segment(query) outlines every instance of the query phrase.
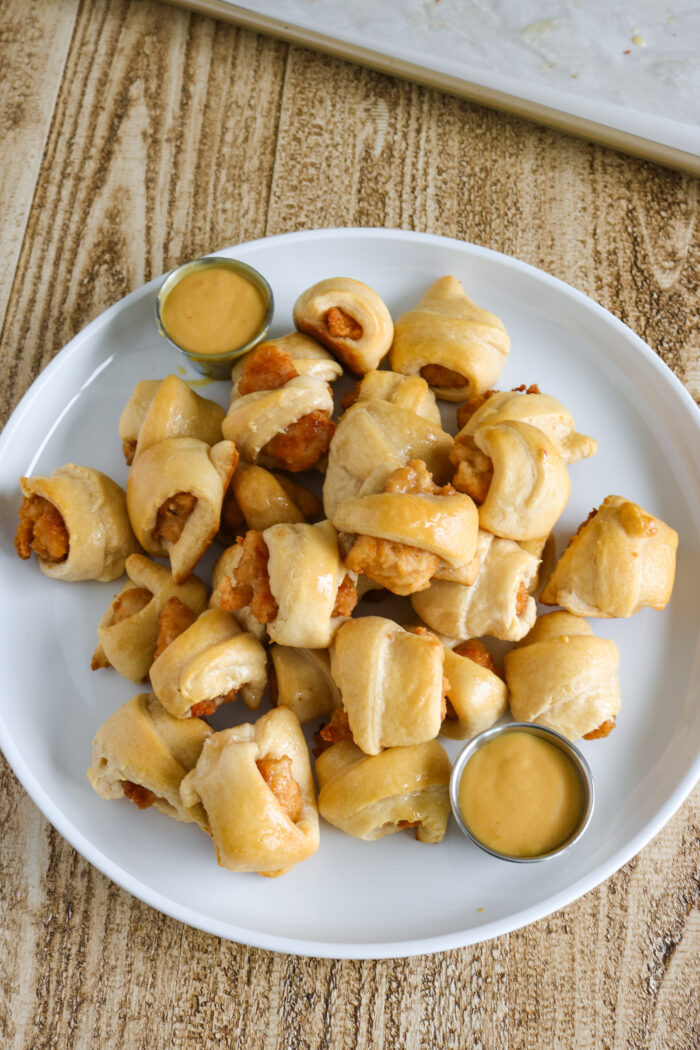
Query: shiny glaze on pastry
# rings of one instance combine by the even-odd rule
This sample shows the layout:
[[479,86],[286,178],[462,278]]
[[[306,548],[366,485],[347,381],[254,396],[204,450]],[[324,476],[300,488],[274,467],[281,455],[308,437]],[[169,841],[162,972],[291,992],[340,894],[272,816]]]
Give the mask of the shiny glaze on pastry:
[[350,741],[336,743],[320,755],[315,763],[319,787],[319,811],[325,820],[349,835],[369,841],[407,829],[415,829],[416,840],[425,843],[439,843],[444,836],[449,816],[449,783],[451,768],[446,752],[435,739],[425,743],[410,746],[392,747],[370,757]]
[[[566,466],[556,448],[544,432],[528,424],[515,420],[481,427],[474,436],[475,444],[492,462],[493,476],[484,499],[479,506],[479,526],[501,537],[516,540],[529,540],[548,535],[561,514],[569,498],[570,482]],[[463,489],[457,474],[454,481],[455,488]]]
[[175,582],[184,582],[218,533],[223,497],[238,460],[236,446],[230,441],[221,441],[212,447],[193,437],[168,438],[149,448],[138,457],[131,468],[127,484],[127,503],[131,522],[138,539],[147,552],[155,556],[169,557]]
[[210,609],[203,612],[193,624],[171,642],[155,660],[150,669],[151,682],[157,697],[169,712],[180,719],[195,714],[211,715],[220,704],[235,698],[238,691],[249,709],[255,709],[260,705],[267,683],[265,650],[258,640],[241,629],[231,614],[221,609]]
[[146,449],[167,438],[178,437],[193,437],[213,446],[221,439],[221,424],[225,414],[220,405],[195,393],[182,379],[173,374],[162,380],[145,380],[138,383],[122,413],[119,423],[119,436],[122,441],[126,460],[129,465]]
[[301,294],[294,305],[293,316],[295,325],[299,330],[312,336],[328,349],[354,373],[361,375],[377,367],[391,345],[394,329],[390,313],[378,294],[360,281],[343,277],[322,280]]
[[419,374],[428,381],[438,397],[450,401],[461,401],[484,392],[496,383],[505,364],[510,348],[510,340],[503,324],[498,317],[479,307],[467,296],[460,282],[454,276],[445,276],[436,281],[427,291],[416,307],[400,316],[396,323],[390,361],[392,370],[410,375]]
[[354,741],[366,754],[377,754],[382,748],[422,743],[437,736],[442,722],[444,689],[443,674],[444,651],[440,641],[427,632],[418,634],[406,630],[391,620],[376,615],[347,620],[338,630],[331,651],[331,674],[340,691]]
[[484,646],[476,641],[465,641],[452,648],[445,647],[444,672],[449,684],[447,692],[447,714],[441,728],[441,735],[454,739],[466,739],[477,735],[494,724],[508,709],[506,684],[496,672],[494,663]]
[[196,764],[205,741],[212,733],[210,727],[198,718],[183,720],[175,718],[166,711],[152,694],[140,693],[118,708],[98,730],[94,740],[92,762],[87,775],[94,790],[104,799],[129,798],[141,809],[153,806],[161,812],[177,820],[205,825],[205,814],[199,805],[183,803],[179,790],[182,779]]
[[453,438],[444,431],[411,411],[375,398],[352,405],[339,422],[330,445],[323,494],[324,511],[329,518],[333,517],[340,503],[347,499],[382,491],[387,477],[396,469],[404,466],[411,459],[421,459],[438,484],[443,484],[452,473],[448,457],[453,445]]
[[418,375],[409,376],[387,370],[374,370],[369,371],[356,385],[355,389],[350,396],[343,400],[343,408],[358,401],[378,399],[383,400],[421,416],[434,426],[442,429],[442,420],[435,396],[427,382]]
[[673,529],[629,500],[614,495],[608,496],[571,539],[542,594],[542,603],[550,605],[559,605],[580,616],[607,617],[629,617],[645,606],[663,610],[670,598],[674,581],[678,535]]
[[[298,375],[309,375],[331,384],[344,373],[342,365],[311,336],[296,331],[277,338],[266,340],[255,348],[261,351],[270,348],[281,351],[289,356]],[[231,394],[231,401],[239,397],[238,383],[245,367],[245,357],[234,364],[231,377],[233,386]]]
[[[164,605],[175,596],[192,611],[195,617],[207,607],[208,591],[204,583],[193,575],[180,585],[176,584],[170,571],[140,554],[132,554],[126,560],[125,567],[129,580],[112,602],[101,619],[97,630],[98,646],[93,657],[93,669],[112,666],[123,676],[135,682],[145,681],[154,658],[158,634],[159,616]],[[141,597],[132,614],[123,607],[132,596]]]
[[297,648],[275,644],[270,647],[269,653],[272,664],[270,672],[270,689],[273,706],[287,707],[296,715],[300,723],[304,724],[318,717],[329,717],[341,704],[340,692],[332,678],[328,649]]
[[480,531],[477,550],[480,566],[473,584],[467,586],[448,580],[433,580],[427,589],[411,596],[411,602],[415,611],[430,628],[445,636],[460,639],[487,635],[509,641],[515,641],[523,637],[534,624],[536,616],[536,604],[531,594],[536,584],[539,559],[514,542]]
[[126,557],[139,549],[127,512],[125,493],[111,478],[92,468],[70,463],[56,469],[47,477],[21,477],[20,482],[23,499],[19,512],[20,521],[15,539],[15,548],[19,556],[26,560],[35,552],[41,570],[47,577],[72,582],[90,580],[111,581],[123,574]]
[[258,466],[240,462],[233,476],[230,487],[247,527],[261,531],[276,524],[305,522],[308,516],[317,516],[321,511],[320,501],[312,492],[291,479]]
[[469,437],[473,437],[481,427],[512,420],[529,424],[543,431],[555,446],[565,463],[569,464],[594,455],[598,445],[594,438],[577,432],[573,418],[564,405],[553,397],[542,393],[535,386],[534,390],[489,391],[484,397],[474,399],[481,404],[469,414],[469,419],[461,428],[455,440],[456,446]]
[[307,746],[298,721],[290,710],[281,708],[270,711],[255,722],[218,732],[207,740],[196,766],[181,783],[181,793],[185,806],[201,805],[206,815],[206,824],[215,846],[218,863],[232,871],[254,871],[267,876],[281,875],[317,851],[319,843],[318,812]]
[[512,650],[505,655],[504,667],[511,711],[516,721],[537,722],[558,731],[572,740],[582,736],[606,736],[615,726],[615,719],[621,705],[618,674],[619,654],[616,644],[612,641],[596,637],[586,620],[566,612],[553,612],[540,617],[531,632]]

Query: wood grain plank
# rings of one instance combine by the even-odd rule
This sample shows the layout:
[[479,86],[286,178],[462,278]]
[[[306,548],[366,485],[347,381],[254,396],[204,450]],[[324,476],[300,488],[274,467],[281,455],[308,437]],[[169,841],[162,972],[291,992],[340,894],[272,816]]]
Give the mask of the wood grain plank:
[[[700,1016],[695,991],[700,981],[700,947],[693,920],[700,903],[698,848],[700,790],[696,792],[652,844],[598,889],[562,911],[510,936],[511,971],[527,977],[509,985],[513,1026],[511,1046],[557,1046],[596,1050],[602,1047],[650,1047],[654,1020],[661,994],[673,997],[673,1008],[682,1019],[675,1030],[665,1030],[669,1047],[692,1046],[692,1033],[700,1030]],[[680,964],[684,974],[668,985],[662,958],[688,937]]]
[[47,896],[47,887],[44,879],[47,853],[46,844],[48,825],[11,773],[4,758],[0,754],[0,868],[2,875],[0,882],[0,1021],[0,1046],[21,1047],[26,1045],[25,1036],[31,1026],[35,1005],[34,990],[37,979],[37,950],[41,934],[39,917]]
[[0,196],[3,206],[0,212],[0,242],[4,249],[0,256],[0,332],[2,326],[48,133],[76,16],[75,5],[71,0],[60,0],[48,5],[38,0],[6,0],[0,22],[0,48],[4,58],[0,83]]
[[[161,5],[123,2],[89,3],[80,12],[17,275],[17,291],[9,307],[3,340],[9,351],[3,385],[5,415],[20,393],[69,338],[108,305],[168,267],[217,247],[262,234],[275,145],[275,133],[286,46]],[[256,82],[264,86],[253,94]]]

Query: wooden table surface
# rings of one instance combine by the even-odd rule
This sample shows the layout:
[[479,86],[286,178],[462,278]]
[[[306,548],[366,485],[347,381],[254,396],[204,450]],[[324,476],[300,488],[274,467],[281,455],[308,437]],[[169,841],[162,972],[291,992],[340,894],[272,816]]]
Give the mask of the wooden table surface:
[[[429,90],[148,0],[5,0],[0,9],[0,301],[3,422],[34,378],[68,340],[111,303],[175,264],[230,244],[284,231],[331,226],[399,227],[447,235],[506,252],[556,275],[593,297],[643,336],[697,399],[700,394],[700,247],[698,181]],[[282,956],[217,940],[161,915],[116,887],[80,857],[42,817],[0,757],[0,1047],[31,1048],[331,1047],[640,1048],[687,1050],[700,1044],[700,793],[697,789],[657,838],[611,879],[573,905],[523,930],[468,949],[398,961],[336,962]]]

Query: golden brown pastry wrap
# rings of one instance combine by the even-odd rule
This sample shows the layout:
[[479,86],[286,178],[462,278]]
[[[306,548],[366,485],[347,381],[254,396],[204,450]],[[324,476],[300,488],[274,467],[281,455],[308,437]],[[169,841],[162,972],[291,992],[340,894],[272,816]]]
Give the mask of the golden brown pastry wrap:
[[166,709],[175,717],[188,718],[194,708],[217,707],[239,691],[247,707],[253,711],[259,706],[267,684],[266,657],[264,648],[256,638],[241,629],[231,614],[219,608],[204,611],[195,622],[171,642],[155,660],[150,668],[150,677],[155,694]]
[[370,401],[361,401],[351,407],[340,421],[330,445],[323,495],[325,513],[329,518],[333,517],[340,503],[347,499],[382,491],[387,477],[396,469],[403,466],[411,459],[421,459],[439,484],[447,480],[451,473],[448,457],[454,440],[445,432],[414,413],[387,402],[375,399]]
[[332,278],[318,282],[299,296],[293,310],[294,323],[299,330],[312,336],[357,374],[363,374],[376,367],[389,350],[393,335],[393,324],[388,309],[377,293],[361,282],[350,278]]
[[282,386],[273,390],[258,390],[233,399],[222,425],[222,432],[225,437],[235,442],[243,459],[250,463],[257,463],[268,468],[278,466],[275,460],[262,450],[272,439],[305,416],[314,412],[333,413],[333,399],[327,383],[312,375],[300,375],[291,379]]
[[450,685],[446,695],[451,707],[442,725],[441,735],[454,739],[465,739],[474,736],[495,724],[508,708],[506,685],[500,677],[491,670],[470,658],[446,648],[445,652],[444,673]]
[[92,763],[87,775],[94,790],[104,799],[132,798],[141,809],[151,805],[166,815],[185,822],[195,822],[204,828],[207,820],[199,804],[184,804],[180,795],[180,784],[184,776],[195,766],[205,741],[213,731],[200,719],[194,718],[183,721],[172,717],[152,694],[142,693],[123,704],[98,730],[93,745]]
[[223,408],[215,402],[197,395],[179,376],[172,374],[161,380],[146,380],[138,382],[121,416],[119,424],[119,437],[126,446],[134,447],[132,461],[148,448],[168,438],[177,437],[193,437],[212,445],[221,440],[221,424],[225,415]]
[[[208,592],[204,583],[195,576],[189,577],[183,584],[177,585],[167,569],[140,554],[132,554],[126,560],[125,566],[129,581],[122,589],[100,620],[97,631],[98,645],[93,658],[93,667],[113,666],[120,674],[134,682],[146,681],[153,660],[157,642],[159,614],[167,601],[175,596],[198,616],[207,606]],[[115,621],[115,604],[135,588],[151,591],[151,599],[133,614]]]
[[315,513],[320,512],[320,504],[309,490],[304,490],[297,484],[262,467],[241,462],[233,476],[231,486],[238,504],[248,527],[261,531],[276,524],[305,522],[306,518],[302,504],[316,508]]
[[621,706],[618,672],[619,652],[614,642],[596,637],[586,620],[566,612],[553,612],[539,618],[533,629],[517,647],[506,654],[504,664],[511,711],[515,720],[534,722],[553,728],[572,740],[600,730],[597,735],[607,735]]
[[[175,582],[180,584],[188,577],[218,532],[223,497],[238,459],[235,445],[230,441],[221,441],[212,447],[194,437],[169,438],[143,452],[132,465],[127,484],[127,503],[131,522],[137,537],[145,549],[154,556],[169,557]],[[195,498],[194,506],[186,516],[178,538],[173,541],[159,534],[159,512],[166,515],[170,501],[181,495]]]
[[442,561],[438,567],[433,577],[436,580],[445,580],[465,585],[471,585],[475,580],[481,568],[477,538],[477,548],[473,557],[468,561],[457,566],[451,566],[446,561]]
[[[255,349],[273,348],[282,351],[289,356],[298,375],[309,375],[328,383],[332,383],[343,374],[343,367],[316,340],[301,332],[294,332],[275,339],[271,339],[259,344]],[[232,379],[233,387],[231,395],[232,400],[240,396],[238,392],[238,383],[245,366],[245,357],[235,363],[232,370]]]
[[276,686],[274,701],[276,706],[289,708],[297,717],[300,723],[304,724],[318,717],[328,717],[341,703],[340,693],[331,676],[329,652],[325,649],[303,649],[277,645],[272,645],[269,652],[272,662]]
[[536,604],[530,593],[536,586],[538,559],[524,550],[513,541],[502,539],[480,530],[477,553],[481,566],[473,584],[466,586],[451,581],[433,580],[428,588],[411,596],[411,602],[415,611],[430,628],[447,637],[462,639],[488,635],[504,640],[514,641],[523,637],[534,624],[536,616]]
[[473,437],[481,427],[509,421],[517,421],[531,425],[544,432],[557,449],[564,462],[569,464],[594,455],[598,446],[595,439],[576,431],[573,417],[564,406],[552,396],[540,393],[528,393],[515,391],[494,391],[471,416],[456,438],[456,444],[467,437]]
[[445,276],[436,281],[427,291],[416,307],[400,316],[396,323],[390,358],[391,369],[408,375],[419,374],[426,378],[438,397],[450,401],[461,401],[484,392],[496,383],[509,353],[510,340],[503,324],[496,316],[477,306],[466,294],[460,282],[452,276]]
[[344,619],[332,615],[337,599],[338,589],[348,573],[340,557],[336,531],[328,520],[314,525],[303,524],[274,526],[264,532],[263,536],[269,551],[268,571],[271,591],[277,603],[278,611],[276,618],[266,626],[270,637],[277,644],[306,648],[326,648],[331,642],[335,632]]
[[434,395],[427,382],[418,375],[405,375],[387,370],[370,370],[357,385],[354,396],[356,401],[379,399],[395,405],[400,408],[413,412],[425,419],[435,427],[442,429],[441,415]]
[[629,617],[645,606],[662,610],[669,601],[673,587],[678,536],[673,529],[632,502],[615,495],[607,497],[598,509],[571,539],[542,594],[543,604],[562,606],[578,616],[607,617]]
[[337,533],[329,521],[324,521],[314,525],[300,523],[273,526],[261,534],[251,530],[237,545],[242,554],[226,556],[226,571],[218,578],[216,604],[223,608],[241,612],[247,608],[266,628],[271,640],[279,644],[311,649],[326,648],[338,627],[355,605],[345,597],[354,597],[355,575],[347,570],[339,554]]
[[376,754],[383,748],[423,743],[436,737],[440,731],[443,709],[443,647],[433,635],[410,633],[391,620],[376,616],[367,616],[347,621],[339,628],[330,651],[332,676],[340,691],[354,741],[366,754]]
[[[526,423],[509,421],[483,427],[473,436],[476,446],[491,459],[493,466],[493,477],[485,499],[479,508],[479,526],[499,536],[514,540],[529,540],[548,535],[561,514],[569,498],[570,482],[566,466],[555,447],[544,432]],[[455,487],[461,488],[455,478]]]
[[[186,806],[202,805],[220,865],[234,871],[255,871],[268,876],[281,875],[316,852],[319,842],[318,812],[307,746],[297,719],[287,708],[271,710],[254,724],[243,725],[214,734],[206,743],[196,767],[181,783],[181,795]],[[294,820],[262,773],[280,760],[297,786],[290,785],[295,793],[296,809]]]
[[435,739],[426,743],[402,747],[393,747],[372,756],[365,755],[353,742],[345,741],[335,744],[320,755],[315,763],[319,786],[319,810],[324,819],[349,835],[371,841],[407,828],[415,828],[417,841],[428,843],[439,843],[444,836],[450,812],[449,797],[450,762],[445,751]]
[[58,560],[37,555],[41,571],[50,578],[73,582],[89,580],[110,581],[122,576],[126,556],[140,549],[128,518],[125,493],[111,478],[92,468],[68,463],[46,477],[21,477],[20,484],[24,499],[20,511],[20,524],[14,545],[22,558],[30,558],[35,532],[35,525],[27,532],[23,519],[25,507],[37,500],[44,500],[59,513],[67,537],[67,549]]
[[437,495],[424,492],[383,492],[346,500],[339,505],[333,517],[333,525],[341,532],[378,537],[434,553],[455,568],[462,566],[473,558],[476,552],[478,528],[478,513],[472,500],[464,494]]

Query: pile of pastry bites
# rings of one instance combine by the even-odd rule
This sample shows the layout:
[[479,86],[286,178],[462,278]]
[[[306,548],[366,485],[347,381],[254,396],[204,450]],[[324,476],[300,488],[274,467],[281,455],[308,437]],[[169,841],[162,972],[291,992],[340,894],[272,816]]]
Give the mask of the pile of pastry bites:
[[[128,578],[98,624],[93,669],[151,685],[112,714],[97,732],[89,780],[100,797],[122,799],[198,825],[212,837],[221,866],[277,876],[313,854],[319,846],[319,816],[350,835],[371,840],[408,828],[425,844],[441,841],[448,821],[450,763],[438,737],[465,739],[487,728],[509,709],[515,719],[548,725],[572,739],[609,735],[620,707],[617,646],[595,634],[585,617],[630,617],[644,605],[663,609],[673,585],[677,534],[629,499],[609,494],[573,536],[541,592],[542,603],[563,607],[536,619],[540,569],[553,527],[570,497],[569,466],[596,452],[595,440],[577,432],[566,407],[536,386],[494,390],[510,348],[502,321],[470,300],[454,276],[435,281],[418,304],[394,322],[378,294],[355,279],[326,279],[300,295],[294,309],[295,332],[262,344],[234,366],[229,411],[198,395],[176,376],[137,385],[120,418],[120,436],[130,469],[125,491],[96,470],[68,463],[48,477],[25,478],[16,547],[23,559],[34,552],[47,576],[64,580]],[[271,709],[243,725],[216,732],[206,721],[222,704],[236,702],[256,713],[269,687]],[[346,367],[359,378],[335,421],[332,385]],[[404,626],[382,614],[382,601],[392,594],[411,599]],[[225,543],[210,582],[192,574],[213,542]],[[444,431],[435,398],[458,403],[456,439]],[[513,641],[501,675],[482,637]],[[324,474],[322,502],[299,478],[311,469]],[[313,721],[317,795],[303,724]]]

